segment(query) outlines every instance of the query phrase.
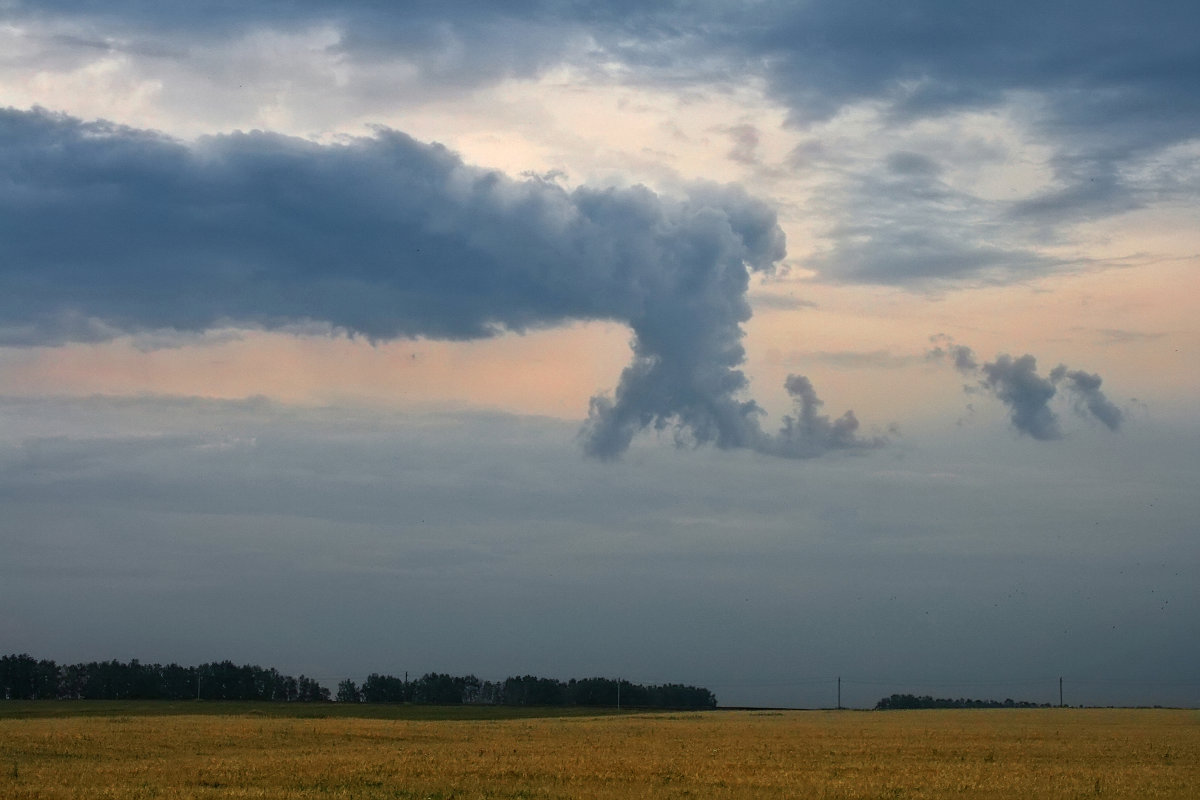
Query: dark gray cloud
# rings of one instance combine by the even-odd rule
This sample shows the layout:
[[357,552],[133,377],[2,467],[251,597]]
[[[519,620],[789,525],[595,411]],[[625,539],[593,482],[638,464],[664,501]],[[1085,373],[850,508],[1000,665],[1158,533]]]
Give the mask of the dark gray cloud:
[[[878,0],[848,4],[827,0],[799,4],[781,0],[741,5],[704,5],[658,11],[659,19],[673,18],[675,25],[646,26],[660,51],[674,53],[677,60],[708,64],[719,54],[732,68],[764,76],[770,93],[790,108],[793,123],[800,126],[830,119],[849,105],[868,101],[879,105],[895,125],[962,111],[1017,106],[1036,132],[1056,149],[1055,167],[1062,185],[1043,198],[1043,205],[1083,204],[1095,210],[1126,206],[1129,187],[1113,181],[1114,168],[1130,158],[1200,135],[1200,99],[1192,89],[1200,75],[1200,43],[1191,33],[1200,21],[1200,9],[1186,0],[1158,0],[1133,6],[1120,0],[1034,2],[1027,0],[1002,6],[964,5],[949,8],[939,0],[922,0],[901,4]],[[1097,185],[1107,180],[1110,199],[1099,202]]]
[[1101,164],[1085,163],[1071,166],[1056,165],[1055,172],[1059,187],[1012,204],[1006,212],[1009,217],[1017,221],[1035,226],[1052,234],[1056,227],[1076,220],[1104,217],[1136,209],[1143,205],[1139,190],[1120,177],[1116,163]]
[[963,374],[978,378],[977,386],[964,386],[967,391],[981,389],[998,399],[1008,408],[1012,425],[1020,433],[1042,441],[1062,439],[1063,433],[1059,417],[1049,405],[1062,385],[1071,396],[1075,410],[1082,416],[1095,418],[1112,431],[1118,431],[1125,415],[1101,390],[1102,379],[1099,375],[1071,369],[1061,364],[1044,377],[1038,374],[1036,358],[1029,354],[1016,357],[1001,353],[993,361],[980,363],[971,348],[957,344],[949,337],[939,335],[931,338],[935,346],[928,353],[929,359],[946,361]]
[[540,1],[497,4],[473,2],[407,2],[398,7],[367,0],[251,3],[219,2],[197,6],[176,2],[116,2],[99,7],[89,2],[14,3],[0,10],[0,19],[54,25],[69,31],[55,36],[75,38],[84,47],[185,57],[194,42],[215,42],[262,29],[296,31],[317,25],[330,26],[339,35],[329,52],[351,62],[402,61],[416,68],[423,82],[444,87],[489,85],[508,78],[529,78],[562,61],[585,34],[587,25],[608,26],[606,14]]
[[[779,1],[710,10],[702,36],[683,31],[669,41],[681,55],[707,65],[720,52],[730,65],[765,78],[769,94],[789,107],[792,124],[800,128],[830,120],[850,106],[867,102],[882,112],[884,134],[964,111],[1005,110],[1033,141],[1051,152],[1052,185],[1018,201],[984,203],[964,194],[941,201],[910,186],[884,185],[875,172],[853,175],[838,214],[843,223],[826,233],[833,247],[804,264],[832,281],[906,285],[952,280],[1008,281],[1070,267],[1068,263],[1035,255],[1037,243],[1064,241],[1071,225],[1137,209],[1182,188],[1172,176],[1138,169],[1170,146],[1200,138],[1200,39],[1191,34],[1200,23],[1200,7],[1185,0],[1160,0],[1135,6],[1118,0],[1031,2],[993,6],[969,4],[949,8],[941,0],[795,3]],[[925,155],[895,152],[888,159],[889,177],[922,178],[927,186],[938,178],[938,166]],[[1194,200],[1195,187],[1183,190]]]
[[1200,69],[1200,48],[1191,33],[1200,14],[1187,0],[1159,0],[1134,7],[1119,0],[1028,2],[998,6],[967,5],[950,8],[937,0],[925,0],[899,5],[880,0],[848,5],[827,0],[808,4],[768,3],[754,10],[772,21],[770,26],[736,25],[732,9],[726,35],[729,48],[765,55],[772,91],[789,102],[799,122],[830,117],[846,104],[864,100],[885,100],[897,117],[927,117],[959,109],[997,107],[1013,92],[1028,92],[1046,100],[1039,123],[1050,132],[1085,132],[1091,141],[1135,147],[1192,136],[1200,113],[1200,101],[1190,89]]
[[1133,6],[1120,0],[1027,0],[994,7],[975,4],[951,8],[939,0],[919,0],[901,5],[881,0],[848,4],[827,0],[799,4],[782,0],[747,3],[522,1],[498,4],[465,0],[388,5],[366,0],[198,4],[120,0],[99,5],[81,0],[7,3],[4,13],[8,18],[77,20],[98,31],[121,26],[188,38],[268,27],[291,28],[321,21],[346,31],[342,46],[349,55],[415,53],[483,82],[505,74],[531,75],[563,56],[561,43],[575,31],[587,38],[593,62],[616,59],[638,69],[629,79],[691,81],[761,74],[770,92],[789,106],[797,124],[830,118],[845,106],[864,101],[883,102],[896,120],[924,118],[958,110],[997,107],[1021,92],[1033,99],[1028,109],[1045,135],[1078,141],[1080,150],[1101,159],[1121,158],[1134,151],[1194,137],[1200,125],[1200,100],[1192,89],[1200,75],[1200,44],[1192,34],[1200,16],[1195,4],[1184,0],[1153,0]]
[[1061,439],[1062,433],[1057,415],[1047,405],[1056,393],[1053,383],[1037,374],[1035,357],[1028,354],[1015,358],[1002,353],[994,361],[981,364],[983,376],[981,384],[1010,409],[1010,421],[1016,430],[1039,440]]
[[[765,65],[769,91],[791,109],[793,123],[800,126],[829,119],[852,103],[876,103],[894,128],[967,110],[1007,109],[1024,124],[1033,140],[1050,149],[1054,184],[1033,196],[980,210],[981,228],[927,204],[917,225],[908,224],[914,213],[906,192],[874,192],[846,204],[847,228],[830,232],[835,250],[809,265],[833,280],[894,284],[920,283],[932,277],[1007,280],[1068,265],[1030,255],[1033,242],[1063,240],[1067,226],[1140,208],[1174,185],[1170,176],[1134,175],[1134,167],[1168,147],[1200,137],[1200,96],[1193,88],[1200,79],[1200,41],[1190,33],[1200,24],[1200,6],[1183,0],[1161,0],[1135,6],[1116,0],[954,6],[933,0],[896,4],[881,0],[849,4],[830,2],[769,4],[770,25],[738,25],[731,17],[725,30],[730,50]],[[927,164],[892,155],[891,166],[931,177]],[[1015,223],[1003,236],[988,228]],[[889,209],[882,219],[871,212]]]
[[[674,395],[670,379],[651,361],[640,359],[623,373],[615,404],[603,397],[593,398],[585,435],[587,452],[602,459],[618,456],[627,449],[635,432],[652,424],[660,430],[673,426],[677,446],[712,444],[721,449],[744,449],[790,459],[811,459],[836,451],[864,451],[885,447],[890,441],[885,435],[859,435],[860,423],[851,409],[835,420],[818,412],[822,405],[808,377],[793,374],[786,377],[785,388],[793,403],[793,414],[783,416],[781,429],[773,436],[760,428],[762,410],[752,401],[740,401],[736,395],[744,386],[744,378],[737,372],[739,380],[697,390],[680,398]],[[682,409],[671,413],[665,411],[673,406]]]
[[596,456],[619,456],[637,430],[677,425],[697,442],[740,448],[755,442],[757,405],[737,398],[745,388],[741,324],[752,315],[746,296],[750,270],[770,271],[784,255],[784,238],[772,210],[735,187],[695,185],[685,199],[671,201],[644,188],[568,190],[540,179],[520,181],[468,165],[441,146],[421,144],[394,130],[329,146],[260,132],[211,137],[189,145],[149,132],[46,113],[0,111],[0,332],[9,344],[51,343],[163,328],[197,332],[228,323],[276,328],[320,322],[373,338],[416,337],[472,339],[581,319],[618,320],[633,328],[635,357],[611,399],[593,401],[587,447]]
[[1050,372],[1050,378],[1053,383],[1064,385],[1074,398],[1077,411],[1085,416],[1089,413],[1111,430],[1117,430],[1124,418],[1124,413],[1101,392],[1102,379],[1099,375],[1079,370],[1070,370],[1064,365],[1060,365]]

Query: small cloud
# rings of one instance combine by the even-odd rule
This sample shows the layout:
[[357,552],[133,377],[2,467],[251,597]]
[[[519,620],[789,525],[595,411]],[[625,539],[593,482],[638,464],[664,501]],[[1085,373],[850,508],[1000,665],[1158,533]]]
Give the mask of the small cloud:
[[949,363],[961,373],[978,377],[977,383],[963,385],[964,392],[972,395],[981,391],[1001,401],[1009,410],[1011,424],[1020,433],[1042,441],[1060,439],[1063,435],[1059,418],[1050,405],[1061,385],[1071,397],[1075,411],[1085,417],[1094,417],[1112,431],[1118,430],[1124,418],[1123,412],[1105,396],[1101,389],[1102,380],[1099,375],[1069,368],[1064,365],[1056,366],[1046,378],[1038,374],[1036,358],[1030,353],[1015,358],[1007,354],[998,355],[992,362],[979,363],[971,349],[957,344],[948,336],[939,334],[930,338],[934,346],[927,354],[927,359]]
[[818,412],[824,404],[818,397],[810,380],[806,376],[793,374],[786,377],[785,388],[794,403],[794,414],[784,416],[781,428],[775,436],[764,440],[756,449],[761,452],[792,458],[812,458],[834,450],[861,451],[879,448],[889,444],[885,436],[861,436],[858,432],[860,423],[852,410],[848,410],[835,420]]
[[1057,415],[1047,405],[1056,392],[1052,382],[1037,375],[1036,358],[1028,354],[1015,358],[1002,353],[993,362],[982,364],[983,379],[980,384],[990,390],[994,396],[1007,406],[1010,412],[1010,421],[1017,431],[1039,440],[1050,440],[1062,438],[1062,434]]
[[1164,338],[1167,334],[1160,332],[1146,332],[1117,329],[1099,329],[1095,331],[1102,337],[1100,343],[1104,345],[1114,345],[1153,341]]
[[520,173],[522,177],[530,180],[537,181],[549,184],[556,184],[565,182],[568,176],[564,170],[560,169],[553,169],[542,172],[538,172],[531,170],[527,170]]
[[927,360],[949,360],[954,367],[961,372],[972,372],[978,368],[978,364],[971,348],[961,345],[957,345],[950,337],[943,334],[937,334],[929,338],[934,346],[926,355]]
[[1099,375],[1078,370],[1070,370],[1064,365],[1060,365],[1050,372],[1050,379],[1056,384],[1063,384],[1074,397],[1076,411],[1085,417],[1089,414],[1097,419],[1113,432],[1119,428],[1124,418],[1124,413],[1101,392],[1102,379]]
[[739,124],[719,129],[730,137],[733,142],[733,147],[726,156],[731,160],[750,166],[755,166],[761,164],[761,158],[758,152],[761,138],[759,130],[755,126],[748,124]]

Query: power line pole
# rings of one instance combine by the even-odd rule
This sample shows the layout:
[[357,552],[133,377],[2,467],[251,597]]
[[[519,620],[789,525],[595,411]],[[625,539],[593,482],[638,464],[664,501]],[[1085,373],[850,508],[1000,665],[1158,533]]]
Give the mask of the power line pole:
[[837,678],[837,709],[840,710],[842,709],[841,694],[841,679],[839,675]]
[[1060,708],[1064,706],[1063,699],[1063,679],[1060,675],[1059,682]]

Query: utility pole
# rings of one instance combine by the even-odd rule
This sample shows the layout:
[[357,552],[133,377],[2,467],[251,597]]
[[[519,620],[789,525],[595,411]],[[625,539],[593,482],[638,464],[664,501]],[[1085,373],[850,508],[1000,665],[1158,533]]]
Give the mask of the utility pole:
[[842,709],[841,694],[841,679],[839,675],[837,678],[837,709],[840,710]]
[[1059,682],[1060,708],[1064,706],[1063,699],[1063,679],[1060,675]]
[[617,699],[616,707],[619,712],[620,708],[620,698],[621,680],[619,677],[617,680],[617,691],[616,695]]
[[197,666],[197,693],[196,698],[198,701],[201,699],[200,695],[201,687],[201,671],[199,666]]

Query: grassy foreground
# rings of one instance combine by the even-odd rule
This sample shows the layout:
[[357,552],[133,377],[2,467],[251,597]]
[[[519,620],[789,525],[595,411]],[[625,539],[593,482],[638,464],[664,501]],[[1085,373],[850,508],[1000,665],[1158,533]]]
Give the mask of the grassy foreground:
[[235,705],[222,714],[149,713],[141,706],[117,704],[90,716],[37,715],[0,704],[0,798],[41,798],[669,798],[1188,798],[1200,797],[1200,712],[1167,710],[977,710],[889,712],[718,712],[476,719],[398,719],[340,716],[274,716]]

